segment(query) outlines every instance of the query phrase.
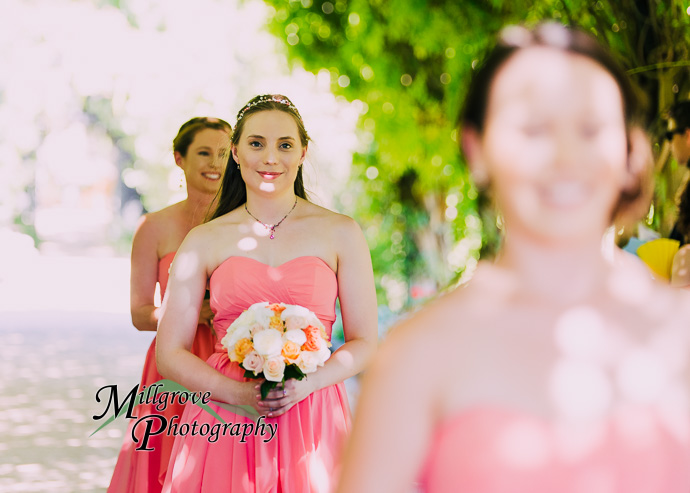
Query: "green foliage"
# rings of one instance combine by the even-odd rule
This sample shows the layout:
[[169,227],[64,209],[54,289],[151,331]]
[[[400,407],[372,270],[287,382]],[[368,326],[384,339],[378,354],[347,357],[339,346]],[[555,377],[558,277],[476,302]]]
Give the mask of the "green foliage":
[[[328,70],[334,92],[366,104],[360,123],[361,152],[354,156],[352,185],[342,203],[354,205],[349,210],[365,228],[374,261],[381,303],[396,297],[403,299],[393,303],[401,307],[409,302],[407,285],[402,294],[392,286],[432,283],[438,288],[450,282],[474,252],[467,251],[465,257],[458,260],[454,269],[447,269],[447,258],[458,238],[472,234],[464,222],[466,216],[476,214],[473,190],[459,156],[455,124],[464,85],[455,83],[455,78],[465,79],[471,71],[472,62],[485,47],[486,39],[474,35],[469,17],[462,13],[468,9],[457,2],[434,3],[393,1],[383,2],[346,1],[324,2],[273,2],[276,9],[271,26],[274,33],[286,41],[291,58],[300,62],[310,71]],[[498,30],[499,24],[488,12],[485,21]]]
[[[509,23],[533,24],[545,20],[581,25],[610,46],[626,69],[644,68],[633,76],[651,103],[648,120],[653,135],[660,135],[659,108],[667,107],[677,94],[687,95],[687,71],[675,65],[669,68],[658,64],[687,60],[690,43],[688,16],[681,1],[658,2],[634,0],[585,2],[572,0],[458,2],[454,0],[328,0],[265,0],[275,9],[270,25],[272,32],[285,41],[290,59],[313,72],[328,71],[334,93],[365,103],[360,125],[361,152],[355,155],[351,186],[342,201],[364,227],[372,251],[380,297],[392,302],[394,287],[406,283],[406,296],[396,307],[410,304],[411,285],[431,280],[437,289],[457,279],[479,250],[477,217],[482,216],[482,252],[491,253],[499,242],[495,216],[478,211],[477,196],[458,150],[458,136],[455,123],[472,71],[500,28]],[[669,194],[678,180],[668,166],[660,182],[653,221],[655,226],[667,228],[673,203]],[[462,249],[457,246],[469,239]]]

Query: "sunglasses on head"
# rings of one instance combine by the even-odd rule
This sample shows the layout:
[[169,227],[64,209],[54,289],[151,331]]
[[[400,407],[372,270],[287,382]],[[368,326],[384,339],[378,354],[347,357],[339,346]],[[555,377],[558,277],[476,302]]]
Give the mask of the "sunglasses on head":
[[671,141],[673,138],[675,134],[682,134],[684,133],[686,129],[684,128],[678,128],[668,131],[667,130],[664,134],[666,140]]

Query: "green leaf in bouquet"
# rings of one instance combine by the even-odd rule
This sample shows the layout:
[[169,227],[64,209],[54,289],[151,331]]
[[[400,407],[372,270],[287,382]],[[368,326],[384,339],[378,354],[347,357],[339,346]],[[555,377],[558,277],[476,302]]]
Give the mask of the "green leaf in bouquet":
[[277,382],[265,380],[261,385],[261,388],[260,386],[262,400],[266,399],[267,395],[271,390],[277,386],[279,382]]
[[259,372],[256,376],[253,371],[242,368],[244,369],[244,375],[243,375],[245,378],[256,379],[264,378],[263,373],[264,372]]
[[298,380],[302,380],[306,375],[296,364],[290,364],[286,366],[284,374],[284,380],[292,378]]

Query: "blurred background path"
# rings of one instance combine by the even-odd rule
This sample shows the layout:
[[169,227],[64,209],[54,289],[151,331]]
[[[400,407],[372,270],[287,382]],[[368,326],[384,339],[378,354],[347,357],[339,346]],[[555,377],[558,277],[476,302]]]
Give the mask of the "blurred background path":
[[[103,421],[94,421],[92,417],[103,412],[106,402],[96,403],[95,393],[104,385],[117,385],[121,400],[140,380],[145,354],[155,334],[139,332],[132,326],[129,314],[129,259],[51,256],[17,250],[10,260],[6,258],[0,264],[0,492],[104,492],[108,486],[128,423],[121,418],[89,438]],[[352,406],[356,398],[357,382],[351,378],[346,384]]]
[[33,255],[18,262],[6,264],[0,271],[0,427],[0,492],[45,492],[106,491],[127,424],[121,418],[89,439],[89,435],[101,424],[92,419],[93,414],[101,414],[105,404],[95,402],[95,392],[104,385],[117,384],[120,391],[127,392],[139,381],[145,353],[153,337],[153,333],[139,333],[131,324],[128,311],[129,259],[112,258],[49,257]]

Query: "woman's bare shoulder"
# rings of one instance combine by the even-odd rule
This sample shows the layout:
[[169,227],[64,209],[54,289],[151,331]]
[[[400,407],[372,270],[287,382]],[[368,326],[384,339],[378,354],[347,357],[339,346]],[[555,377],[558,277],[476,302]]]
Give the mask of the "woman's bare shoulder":
[[183,202],[178,202],[156,211],[147,213],[142,217],[153,224],[164,225],[179,218],[180,215],[183,209]]
[[403,317],[391,328],[387,337],[402,347],[418,351],[428,349],[435,351],[443,351],[444,345],[420,343],[423,339],[452,342],[466,340],[476,327],[486,324],[486,311],[482,312],[482,308],[472,301],[477,299],[476,288],[470,283],[459,286],[429,301],[425,305]]
[[354,220],[348,216],[334,211],[327,208],[311,202],[304,201],[304,216],[314,219],[329,221],[335,221],[338,223],[354,222]]

